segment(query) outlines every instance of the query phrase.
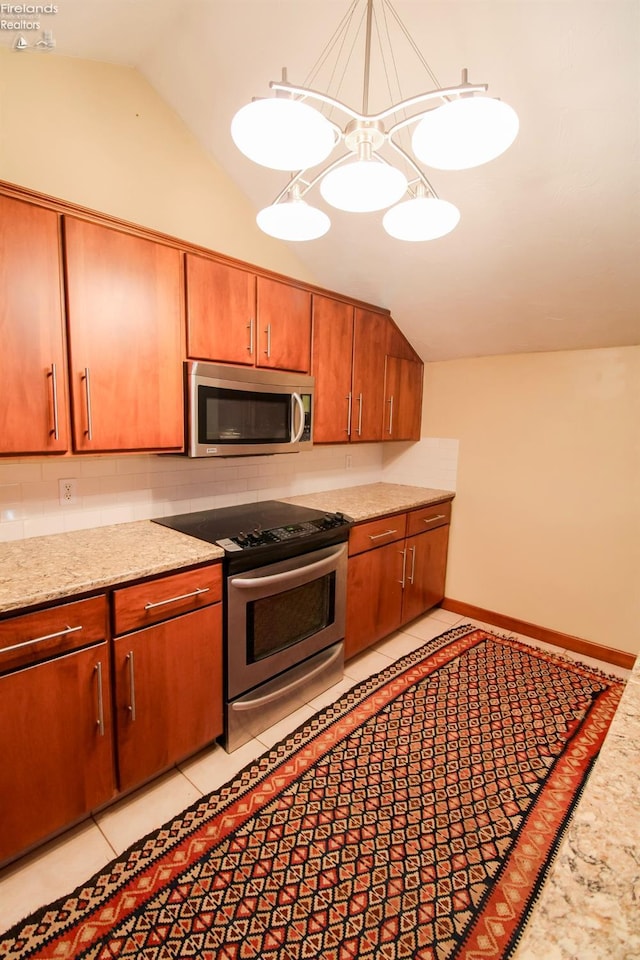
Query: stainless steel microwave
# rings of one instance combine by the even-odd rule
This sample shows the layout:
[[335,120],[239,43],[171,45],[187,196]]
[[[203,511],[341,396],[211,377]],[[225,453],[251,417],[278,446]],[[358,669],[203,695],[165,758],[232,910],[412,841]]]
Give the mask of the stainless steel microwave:
[[190,361],[185,364],[187,424],[186,451],[189,457],[234,456],[298,452],[312,446],[312,427],[314,378],[306,375],[254,368],[229,367],[224,365]]

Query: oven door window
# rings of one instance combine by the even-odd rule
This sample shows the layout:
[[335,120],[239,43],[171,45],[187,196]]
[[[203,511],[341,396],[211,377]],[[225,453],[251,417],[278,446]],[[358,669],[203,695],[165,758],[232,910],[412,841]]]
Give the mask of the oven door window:
[[335,621],[335,571],[308,583],[264,598],[249,602],[247,606],[247,663],[259,661],[295,644],[323,630]]
[[244,443],[274,443],[291,442],[291,395],[287,393],[265,393],[199,385],[198,390],[198,441],[205,444]]

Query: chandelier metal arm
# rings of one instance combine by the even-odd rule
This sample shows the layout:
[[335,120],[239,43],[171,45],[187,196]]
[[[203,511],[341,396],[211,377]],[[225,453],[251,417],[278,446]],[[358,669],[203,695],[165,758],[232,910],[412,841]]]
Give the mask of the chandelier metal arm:
[[305,196],[325,175],[348,159],[354,155],[349,151],[332,162],[322,169],[312,180],[307,181],[302,178],[306,171],[305,169],[298,172],[291,178],[283,189],[273,201],[273,205],[279,203],[292,189],[297,183],[304,183],[304,188],[300,193],[301,198]]
[[[478,84],[472,85],[465,83],[452,87],[442,88],[413,96],[378,113],[370,115],[359,113],[340,101],[319,91],[278,81],[271,81],[269,85],[271,89],[298,95],[306,98],[315,99],[334,107],[356,120],[373,122],[382,120],[402,110],[409,109],[418,104],[434,99],[445,99],[451,96],[480,92],[487,92],[488,84]],[[422,114],[418,113],[394,126],[394,130],[417,120]]]
[[399,153],[415,173],[419,181],[423,183],[434,198],[438,199],[438,195],[435,189],[429,180],[408,152],[403,149],[400,145],[395,143],[389,138],[389,146]]

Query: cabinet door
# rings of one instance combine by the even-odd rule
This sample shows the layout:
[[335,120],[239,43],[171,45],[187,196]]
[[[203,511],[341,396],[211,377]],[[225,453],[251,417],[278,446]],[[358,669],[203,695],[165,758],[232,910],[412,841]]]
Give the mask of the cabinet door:
[[347,606],[345,644],[345,659],[349,658],[395,630],[399,626],[401,617],[402,597],[403,542],[390,544],[349,558],[348,567]]
[[58,216],[55,212],[6,197],[0,197],[0,454],[60,453],[68,450],[68,415],[61,284],[62,280]]
[[420,440],[421,422],[423,363],[387,355],[385,367],[385,406],[383,430],[383,439],[394,440]]
[[182,328],[183,313],[181,252],[168,246],[74,218],[65,218],[65,236],[74,447],[76,451],[181,450],[183,445]]
[[3,716],[0,733],[0,861],[7,859],[29,846],[82,817],[115,795],[115,785],[112,742],[109,660],[107,643],[102,644],[0,677],[0,698]]
[[379,441],[382,437],[382,427],[384,400],[385,345],[387,330],[386,319],[384,315],[356,308],[355,313],[353,360],[353,423],[351,439],[355,441]]
[[222,687],[221,604],[216,604],[116,639],[114,645],[117,744],[120,789],[127,789],[148,779],[213,740],[223,732]]
[[403,599],[402,622],[406,623],[442,601],[444,597],[449,529],[449,525],[444,525],[425,533],[409,538],[406,542],[407,553],[405,587]]
[[257,315],[256,366],[309,373],[310,365],[311,337],[311,294],[286,283],[262,277],[257,277]]
[[313,295],[312,373],[315,378],[315,386],[313,419],[314,443],[349,441],[352,421],[352,396],[351,391],[354,308],[346,303],[326,297]]
[[189,253],[185,257],[187,299],[187,348],[189,358],[195,359],[254,365],[255,356],[256,276],[250,272]]

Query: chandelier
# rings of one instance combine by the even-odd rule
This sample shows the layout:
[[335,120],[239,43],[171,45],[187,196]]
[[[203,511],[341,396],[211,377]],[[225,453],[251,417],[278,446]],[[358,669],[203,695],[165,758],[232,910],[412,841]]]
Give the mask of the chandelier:
[[[502,154],[514,142],[519,127],[517,113],[503,101],[487,96],[487,84],[471,84],[464,69],[459,85],[442,88],[388,0],[359,0],[354,1],[318,60],[323,64],[334,51],[342,51],[360,11],[360,27],[366,13],[362,110],[354,109],[332,95],[289,83],[284,68],[281,80],[269,83],[274,96],[252,100],[238,111],[232,120],[231,133],[236,146],[251,160],[270,169],[289,172],[290,179],[274,201],[257,214],[257,225],[268,235],[291,242],[319,238],[331,228],[329,216],[306,199],[316,186],[325,202],[336,209],[353,213],[386,210],[381,224],[393,238],[409,241],[424,241],[444,236],[457,226],[461,214],[455,205],[439,197],[419,164],[443,170],[463,170],[478,166]],[[385,43],[393,58],[388,27],[389,19],[395,21],[437,88],[402,100],[376,113],[369,113],[373,25],[384,60]],[[382,62],[386,76],[393,75],[386,62]],[[343,151],[333,159],[329,158],[339,147]]]

